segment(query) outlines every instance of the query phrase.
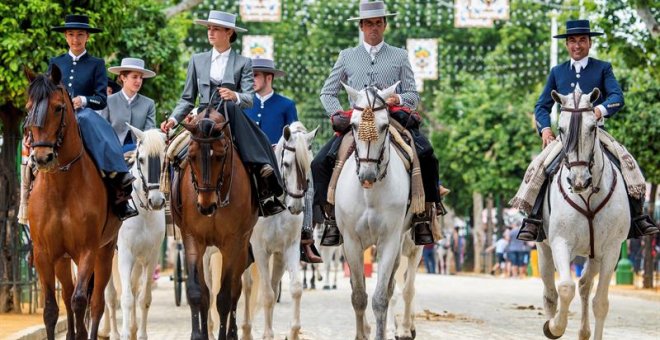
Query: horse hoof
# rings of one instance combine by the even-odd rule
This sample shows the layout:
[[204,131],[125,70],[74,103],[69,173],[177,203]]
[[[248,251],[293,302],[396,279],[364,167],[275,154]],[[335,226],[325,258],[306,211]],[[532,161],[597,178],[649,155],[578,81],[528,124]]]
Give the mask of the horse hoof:
[[412,340],[415,338],[413,337],[403,336],[399,337],[401,336],[395,336],[395,340]]
[[414,329],[411,330],[412,339],[415,339],[416,337],[416,330]]
[[561,334],[560,336],[556,336],[552,334],[549,328],[549,321],[550,320],[546,321],[543,327],[543,332],[546,337],[550,339],[557,339],[561,338]]
[[337,289],[337,285],[333,285],[332,288],[333,289]]
[[330,286],[326,285],[324,285],[323,288],[323,290],[329,290],[332,288]]

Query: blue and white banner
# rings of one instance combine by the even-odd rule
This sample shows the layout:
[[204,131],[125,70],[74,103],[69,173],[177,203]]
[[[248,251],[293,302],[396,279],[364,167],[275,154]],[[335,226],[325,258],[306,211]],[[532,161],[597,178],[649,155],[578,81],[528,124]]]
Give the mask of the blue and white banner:
[[240,0],[240,14],[242,22],[248,22],[252,21],[261,22],[281,22],[281,10],[282,6],[280,0]]

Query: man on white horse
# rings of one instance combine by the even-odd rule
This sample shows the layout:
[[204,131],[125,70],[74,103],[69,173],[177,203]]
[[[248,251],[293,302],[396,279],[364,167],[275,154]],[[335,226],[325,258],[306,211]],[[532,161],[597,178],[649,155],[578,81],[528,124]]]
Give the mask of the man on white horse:
[[[599,121],[599,127],[603,127],[604,119],[612,116],[624,106],[623,93],[613,73],[611,63],[588,57],[592,42],[590,37],[602,35],[602,32],[591,32],[589,20],[568,20],[566,24],[566,33],[554,36],[559,39],[566,38],[566,47],[571,59],[552,68],[545,87],[538,100],[535,109],[536,125],[545,147],[555,140],[551,127],[550,112],[554,103],[550,93],[554,90],[566,96],[577,88],[588,92],[597,87],[602,94],[594,103],[594,112]],[[547,177],[544,177],[536,198],[522,195],[520,190],[512,202],[512,206],[531,212],[529,216],[523,220],[523,225],[517,238],[524,241],[542,241],[545,237],[542,226],[543,202],[547,185]],[[644,194],[644,183],[628,183],[627,184],[632,223],[628,238],[635,238],[660,232],[653,220],[647,215],[643,214]],[[615,164],[631,163],[628,167],[637,171],[638,166],[629,154],[622,159],[612,150],[604,149]],[[542,176],[553,171],[564,157],[554,153],[555,159],[549,159],[543,163],[548,165],[544,172],[538,172]],[[531,172],[529,168],[525,178],[525,183],[530,182]],[[619,150],[626,150],[612,140]],[[547,156],[547,152],[541,154]],[[531,206],[530,201],[535,202]]]
[[[276,145],[282,136],[284,127],[298,120],[296,105],[294,101],[274,91],[273,86],[273,82],[275,78],[286,76],[285,72],[275,68],[275,63],[272,59],[262,58],[254,58],[252,61],[252,68],[254,76],[254,88],[253,107],[245,110],[245,114],[253,120],[264,132],[268,137],[272,145]],[[310,218],[303,219],[309,223],[303,223],[301,234],[301,260],[305,262],[314,263],[319,263],[323,262],[318,251],[314,246],[313,231]],[[306,199],[305,204],[305,211],[311,212],[311,200]]]
[[419,117],[414,111],[419,101],[419,95],[416,89],[413,71],[405,50],[386,44],[382,38],[387,25],[387,17],[397,15],[393,13],[387,13],[383,1],[360,3],[359,17],[348,19],[352,21],[359,21],[360,30],[364,33],[364,39],[358,46],[342,50],[334,66],[321,91],[321,101],[332,122],[333,128],[337,133],[317,154],[312,164],[315,191],[314,204],[324,209],[326,229],[321,244],[325,246],[335,246],[341,244],[341,235],[334,219],[334,207],[327,202],[327,193],[339,147],[344,134],[350,129],[350,117],[352,110],[344,111],[337,96],[342,87],[342,82],[357,90],[370,86],[385,89],[400,81],[396,94],[384,99],[392,117],[397,120],[410,131],[415,141],[422,171],[422,178],[426,202],[426,213],[413,217],[413,222],[416,244],[433,244],[431,227],[435,206],[439,206],[437,211],[445,211],[441,204],[441,194],[449,192],[445,188],[438,189],[438,161],[427,138],[419,132]]

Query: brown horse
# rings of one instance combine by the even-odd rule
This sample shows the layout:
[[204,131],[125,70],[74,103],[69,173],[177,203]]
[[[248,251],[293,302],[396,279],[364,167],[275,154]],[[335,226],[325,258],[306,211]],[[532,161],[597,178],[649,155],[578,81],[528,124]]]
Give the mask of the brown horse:
[[[225,118],[212,107],[200,113],[193,122],[181,124],[192,134],[188,155],[189,165],[183,171],[180,183],[181,209],[173,209],[174,221],[181,227],[189,273],[186,284],[188,301],[191,309],[192,325],[192,339],[208,339],[207,321],[209,306],[209,290],[203,277],[203,255],[208,245],[218,247],[223,257],[221,289],[217,297],[217,307],[220,318],[220,326],[219,339],[237,339],[236,308],[241,292],[241,275],[249,264],[249,242],[252,230],[258,218],[258,208],[252,192],[250,178],[232,141],[231,131]],[[176,207],[178,203],[173,200],[172,206]]]
[[[121,221],[109,209],[107,192],[98,170],[83,146],[72,104],[67,92],[60,83],[62,73],[54,64],[50,73],[35,76],[31,71],[26,71],[30,83],[27,104],[28,115],[25,126],[28,142],[32,150],[32,160],[38,170],[29,199],[28,217],[34,246],[34,262],[45,297],[44,318],[48,339],[55,339],[55,327],[59,312],[55,294],[55,276],[61,282],[63,299],[66,307],[68,322],[67,339],[88,339],[85,325],[85,314],[89,303],[91,308],[91,339],[96,339],[99,322],[104,309],[104,289],[110,276],[112,258]],[[72,279],[71,258],[78,265],[77,282]]]

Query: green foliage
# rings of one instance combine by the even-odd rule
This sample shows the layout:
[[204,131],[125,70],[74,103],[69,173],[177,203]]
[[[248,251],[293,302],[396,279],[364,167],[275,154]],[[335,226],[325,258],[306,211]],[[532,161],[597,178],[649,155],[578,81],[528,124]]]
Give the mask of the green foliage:
[[87,45],[88,51],[92,54],[106,59],[106,66],[117,65],[122,57],[131,56],[145,59],[147,65],[159,73],[157,78],[145,82],[143,93],[162,105],[171,106],[180,92],[180,84],[183,71],[179,62],[179,45],[185,35],[185,25],[181,25],[181,18],[167,21],[161,12],[162,6],[160,1],[111,0],[84,2],[84,7],[68,1],[18,0],[11,0],[0,3],[0,31],[3,37],[0,43],[0,105],[10,103],[15,107],[23,107],[26,99],[25,93],[28,84],[23,71],[23,66],[38,72],[46,72],[49,58],[65,53],[68,47],[62,33],[50,31],[50,27],[63,25],[65,14],[88,14],[91,25],[102,28],[104,32],[91,35]]

